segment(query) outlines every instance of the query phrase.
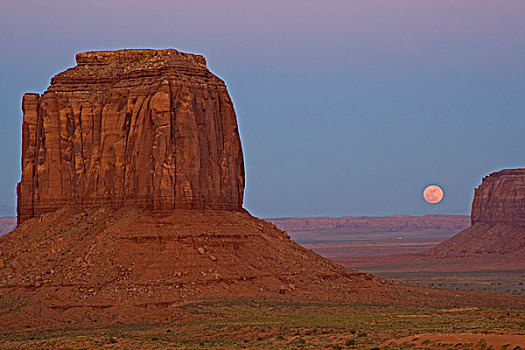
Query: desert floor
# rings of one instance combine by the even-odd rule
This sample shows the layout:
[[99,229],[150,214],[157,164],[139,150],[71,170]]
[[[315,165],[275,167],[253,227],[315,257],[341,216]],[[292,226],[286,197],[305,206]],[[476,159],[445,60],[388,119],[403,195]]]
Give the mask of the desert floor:
[[519,349],[525,345],[525,310],[493,308],[456,308],[448,309],[421,307],[399,307],[375,305],[353,305],[322,303],[291,303],[271,301],[229,300],[223,301],[193,303],[177,307],[174,311],[178,316],[165,322],[145,325],[129,325],[115,324],[109,327],[91,329],[73,328],[41,328],[1,334],[0,347],[4,349],[43,349],[50,348],[73,349],[110,348],[123,349],[166,348],[189,349],[204,348],[227,349],[276,349],[280,348],[303,349],[403,349],[415,348],[466,349]]

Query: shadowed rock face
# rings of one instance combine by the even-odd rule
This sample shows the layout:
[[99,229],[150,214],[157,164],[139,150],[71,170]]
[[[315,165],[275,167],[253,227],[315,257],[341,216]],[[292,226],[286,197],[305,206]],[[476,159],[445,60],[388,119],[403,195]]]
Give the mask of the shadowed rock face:
[[472,212],[471,217],[473,225],[477,223],[493,225],[498,224],[503,224],[513,226],[525,226],[525,169],[508,169],[493,173],[483,179],[482,184],[476,189],[472,207]]
[[244,182],[244,165],[235,112],[224,82],[207,70],[205,57],[169,50],[129,50],[79,53],[76,57],[77,65],[53,77],[49,89],[42,95],[26,94],[23,99],[23,114],[22,179],[18,186],[18,223],[65,206],[88,207],[110,205],[115,208],[131,205],[158,211],[178,209],[215,209],[235,211],[242,209]]

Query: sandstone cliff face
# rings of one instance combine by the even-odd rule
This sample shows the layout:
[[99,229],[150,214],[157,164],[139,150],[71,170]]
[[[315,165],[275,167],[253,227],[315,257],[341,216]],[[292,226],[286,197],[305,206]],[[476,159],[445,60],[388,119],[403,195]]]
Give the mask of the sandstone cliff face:
[[482,184],[476,189],[472,207],[471,219],[473,225],[477,223],[492,225],[499,224],[503,224],[513,226],[525,226],[525,169],[508,169],[491,174],[483,179]]
[[205,57],[169,50],[125,50],[109,52],[87,52],[76,55],[77,65],[53,77],[49,89],[42,95],[26,94],[23,99],[23,114],[22,179],[18,186],[18,222],[66,206],[86,207],[108,205],[116,208],[129,205],[160,211],[176,209],[216,209],[236,211],[242,208],[244,184],[244,165],[235,112],[224,82],[207,70]]

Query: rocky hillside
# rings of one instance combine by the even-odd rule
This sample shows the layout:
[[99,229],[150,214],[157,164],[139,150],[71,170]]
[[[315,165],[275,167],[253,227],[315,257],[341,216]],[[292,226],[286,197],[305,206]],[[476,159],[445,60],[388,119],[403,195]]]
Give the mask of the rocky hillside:
[[159,313],[169,316],[171,308],[188,301],[234,297],[268,298],[299,298],[372,302],[392,302],[415,297],[407,295],[404,287],[397,290],[394,283],[336,265],[329,260],[299,246],[272,224],[251,216],[245,212],[176,210],[170,215],[156,214],[132,208],[124,208],[115,212],[104,207],[72,212],[64,209],[25,221],[13,232],[0,238],[0,324],[4,327],[19,325],[38,326],[43,317],[57,323],[69,321],[90,323],[94,320],[107,323],[117,319],[123,322],[147,317],[156,318]]

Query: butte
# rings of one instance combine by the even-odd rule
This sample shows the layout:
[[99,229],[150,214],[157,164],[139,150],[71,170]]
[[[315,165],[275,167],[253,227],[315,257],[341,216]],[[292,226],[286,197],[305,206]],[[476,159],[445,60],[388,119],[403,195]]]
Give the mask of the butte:
[[491,174],[483,179],[481,184],[475,190],[471,213],[471,226],[448,240],[426,251],[421,254],[424,259],[436,259],[444,261],[457,261],[463,264],[469,263],[476,264],[487,269],[503,268],[512,269],[525,269],[525,169],[505,169]]
[[22,177],[18,187],[18,227],[0,239],[0,324],[5,328],[39,326],[42,318],[51,324],[155,320],[172,317],[178,305],[187,301],[236,297],[263,298],[314,298],[318,300],[375,301],[400,300],[403,293],[393,287],[395,283],[342,267],[298,245],[272,224],[251,216],[243,207],[244,163],[235,111],[224,82],[207,69],[205,57],[173,50],[139,50],[80,52],[76,57],[77,65],[53,77],[50,86],[42,95],[31,93],[23,96]]

